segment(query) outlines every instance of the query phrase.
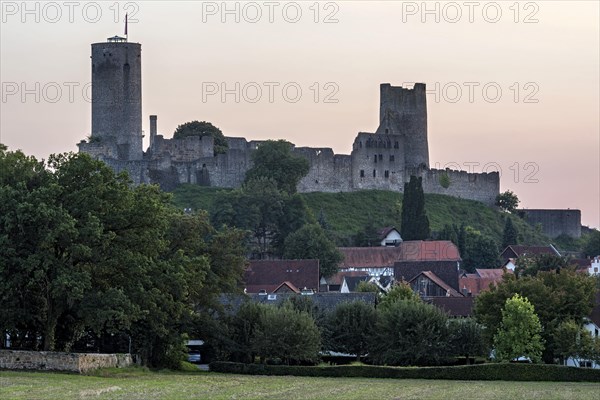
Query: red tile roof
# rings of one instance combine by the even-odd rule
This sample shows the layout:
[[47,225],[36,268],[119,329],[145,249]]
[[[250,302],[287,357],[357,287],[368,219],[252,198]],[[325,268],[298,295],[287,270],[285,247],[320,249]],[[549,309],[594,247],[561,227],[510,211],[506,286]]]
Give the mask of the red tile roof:
[[400,261],[460,261],[460,256],[457,248],[451,241],[405,241],[396,247],[344,247],[338,249],[343,253],[344,259],[340,265],[340,268],[382,268],[393,267],[395,262]]
[[457,246],[450,241],[405,241],[399,246],[402,250],[400,261],[460,261],[461,259]]
[[251,260],[244,274],[244,280],[247,293],[258,293],[262,289],[270,293],[277,289],[281,284],[287,281],[296,288],[306,288],[318,291],[320,274],[318,260]]
[[473,296],[477,295],[482,291],[488,290],[491,285],[496,285],[502,281],[505,272],[512,273],[512,271],[503,269],[476,269],[476,273],[472,274],[462,274],[459,278],[459,283],[460,291],[464,293],[465,291]]

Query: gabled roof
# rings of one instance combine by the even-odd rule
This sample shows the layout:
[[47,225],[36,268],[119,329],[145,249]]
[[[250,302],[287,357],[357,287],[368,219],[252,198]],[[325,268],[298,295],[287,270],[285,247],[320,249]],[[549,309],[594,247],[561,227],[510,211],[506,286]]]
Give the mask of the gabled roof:
[[395,230],[399,235],[399,231],[394,227],[383,227],[385,228],[381,228],[378,232],[378,236],[379,240],[382,240],[387,237],[389,233]]
[[476,273],[480,278],[485,279],[501,280],[503,275],[506,271],[504,269],[500,268],[495,268],[497,269],[476,269]]
[[423,271],[408,282],[411,283],[418,279],[422,275],[426,277],[438,286],[445,290],[447,294],[451,297],[464,297],[460,293],[450,286],[440,278],[436,274],[431,271]]
[[278,292],[282,289],[285,289],[286,287],[292,292],[298,294],[301,292],[299,289],[290,282],[288,281],[284,281],[286,282],[281,283],[277,288],[273,290],[273,293],[277,293]]
[[560,253],[552,246],[534,246],[514,245],[510,245],[503,250],[501,254],[504,258],[519,257],[527,255],[533,255],[548,254],[560,256]]
[[247,293],[257,293],[262,289],[270,293],[277,289],[282,283],[287,281],[296,288],[304,288],[313,289],[317,291],[319,287],[319,260],[251,260],[244,274],[244,280]]
[[434,273],[447,284],[458,291],[459,289],[459,282],[458,261],[401,261],[394,264],[394,276],[396,281],[409,281],[424,271],[431,271]]
[[330,277],[326,278],[327,284],[332,285],[340,285],[343,283],[344,277],[345,277],[368,276],[368,272],[364,271],[340,271]]
[[441,240],[439,241],[404,241],[400,246],[402,251],[400,261],[460,261],[461,259],[457,246],[450,241]]
[[338,249],[344,257],[339,267],[343,269],[346,268],[385,268],[392,267],[396,261],[400,259],[401,256],[402,246],[394,247],[387,247],[379,246],[377,247],[343,247]]
[[365,276],[344,277],[344,279],[348,288],[349,292],[354,292],[356,288],[361,281],[365,281],[365,282],[369,280],[369,276],[367,275],[363,275]]
[[512,271],[501,268],[499,269],[476,269],[476,272],[472,274],[466,273],[461,274],[459,281],[459,288],[461,292],[469,293],[473,296],[478,295],[481,291],[488,290],[491,285],[496,285],[502,281],[504,273],[512,273]]
[[451,241],[405,241],[396,247],[344,247],[338,248],[344,257],[339,268],[388,268],[394,266],[395,262],[400,261],[460,261],[460,255],[457,247]]

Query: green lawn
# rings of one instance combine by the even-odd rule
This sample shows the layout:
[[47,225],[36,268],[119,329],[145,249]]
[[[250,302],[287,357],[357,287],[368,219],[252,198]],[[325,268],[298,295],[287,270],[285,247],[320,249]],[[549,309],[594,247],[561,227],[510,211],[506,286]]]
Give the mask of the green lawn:
[[55,373],[1,371],[0,376],[0,399],[191,399],[284,399],[288,400],[305,399],[445,399],[599,399],[600,383],[535,382],[408,380],[354,378],[322,378],[231,375],[204,372],[194,373],[152,372],[126,372],[108,377],[75,375]]

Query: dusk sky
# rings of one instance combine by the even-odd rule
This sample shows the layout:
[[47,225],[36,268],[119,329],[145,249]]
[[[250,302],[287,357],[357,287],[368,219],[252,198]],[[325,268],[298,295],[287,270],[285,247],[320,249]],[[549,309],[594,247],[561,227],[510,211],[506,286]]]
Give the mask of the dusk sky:
[[85,2],[41,2],[1,1],[0,61],[2,86],[0,142],[42,159],[50,154],[77,150],[76,144],[91,133],[91,107],[88,87],[91,79],[90,44],[123,33],[125,12],[129,13],[129,41],[142,43],[143,125],[147,134],[149,114],[158,114],[158,132],[170,138],[178,124],[193,120],[209,120],[228,136],[242,136],[248,139],[285,139],[299,146],[330,147],[337,153],[348,154],[358,131],[374,132],[378,126],[380,82],[404,86],[423,81],[427,86],[430,167],[501,172],[501,191],[512,190],[520,197],[522,208],[581,208],[583,225],[600,227],[600,63],[600,10],[598,1],[476,2],[373,2],[351,1],[325,2],[213,2],[185,1]]

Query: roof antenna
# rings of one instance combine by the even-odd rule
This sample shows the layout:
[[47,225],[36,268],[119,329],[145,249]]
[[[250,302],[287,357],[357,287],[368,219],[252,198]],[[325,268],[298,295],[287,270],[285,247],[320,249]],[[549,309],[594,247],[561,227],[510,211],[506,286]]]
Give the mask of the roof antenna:
[[125,28],[124,32],[126,41],[128,41],[128,15],[126,12],[125,21]]

